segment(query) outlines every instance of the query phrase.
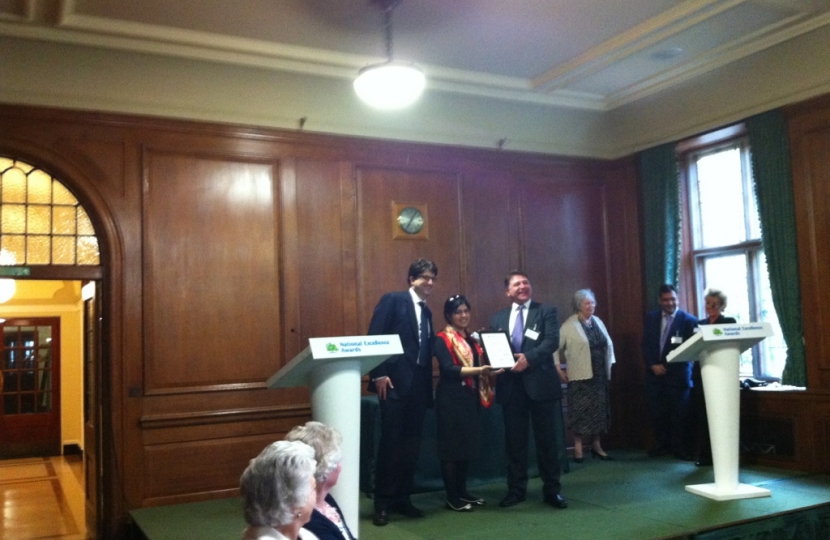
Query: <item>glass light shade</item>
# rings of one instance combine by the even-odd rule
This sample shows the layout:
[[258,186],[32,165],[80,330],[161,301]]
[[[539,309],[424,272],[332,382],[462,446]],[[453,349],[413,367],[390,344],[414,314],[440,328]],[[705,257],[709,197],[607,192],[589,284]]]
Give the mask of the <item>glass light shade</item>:
[[385,63],[372,65],[361,69],[353,84],[357,95],[367,104],[378,109],[389,110],[402,108],[412,104],[419,98],[423,91],[426,81],[424,73],[413,64],[389,61]]
[[14,279],[0,279],[0,303],[4,303],[11,299],[14,295],[16,291],[16,284]]

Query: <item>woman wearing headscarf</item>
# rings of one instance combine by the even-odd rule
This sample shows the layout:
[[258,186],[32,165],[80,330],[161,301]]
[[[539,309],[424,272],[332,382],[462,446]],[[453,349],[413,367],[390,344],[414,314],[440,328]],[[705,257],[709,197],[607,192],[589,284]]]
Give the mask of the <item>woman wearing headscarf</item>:
[[314,449],[317,465],[315,474],[316,486],[316,504],[310,520],[303,528],[312,532],[321,540],[355,540],[337,503],[329,491],[337,483],[342,467],[342,436],[338,431],[322,423],[314,421],[310,421],[303,425],[294,428],[286,435],[285,440],[296,440],[306,443]]
[[242,540],[317,540],[313,534],[301,528],[309,521],[316,501],[316,495],[314,474],[316,467],[313,448],[299,441],[278,441],[265,448],[256,458],[252,460],[240,477],[240,490],[243,502],[244,516],[248,526],[243,533]]
[[445,329],[436,335],[434,349],[439,364],[440,376],[436,391],[436,412],[438,451],[447,498],[446,508],[453,511],[466,512],[472,511],[474,506],[483,505],[485,500],[466,491],[469,461],[478,454],[480,435],[480,417],[481,407],[491,407],[493,395],[491,376],[499,372],[492,372],[492,367],[486,364],[482,348],[473,338],[468,330],[471,315],[469,302],[464,295],[456,295],[447,299],[444,305],[444,316],[448,324]]
[[[591,289],[580,289],[574,294],[573,303],[574,313],[561,325],[559,349],[554,353],[554,361],[561,380],[568,385],[568,400],[569,412],[568,427],[574,435],[574,462],[583,463],[583,443],[590,442],[592,457],[603,460],[613,460],[601,447],[601,433],[607,432],[610,424],[610,402],[608,394],[608,386],[611,376],[611,367],[615,360],[612,341],[602,321],[594,315],[596,300]],[[566,366],[563,371],[562,364]]]

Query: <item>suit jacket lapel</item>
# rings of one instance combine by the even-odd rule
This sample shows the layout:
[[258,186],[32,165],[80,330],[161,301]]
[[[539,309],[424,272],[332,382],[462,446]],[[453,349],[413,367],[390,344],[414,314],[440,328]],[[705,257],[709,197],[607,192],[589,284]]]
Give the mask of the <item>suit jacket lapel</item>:
[[408,290],[407,293],[407,311],[409,315],[410,323],[410,327],[412,332],[415,337],[416,342],[419,342],[420,335],[417,316],[412,298]]
[[527,338],[527,330],[533,328],[537,320],[539,315],[538,310],[538,304],[530,301],[527,307],[528,312],[525,320],[524,327],[525,331],[523,337],[522,342],[523,346]]

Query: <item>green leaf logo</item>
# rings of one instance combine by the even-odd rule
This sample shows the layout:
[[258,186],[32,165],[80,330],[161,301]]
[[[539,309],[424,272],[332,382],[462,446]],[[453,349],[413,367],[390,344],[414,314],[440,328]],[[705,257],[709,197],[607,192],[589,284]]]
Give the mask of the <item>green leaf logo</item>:
[[338,350],[337,346],[333,343],[328,343],[326,346],[326,350],[329,352],[337,352]]
[[713,330],[713,334],[718,336],[723,335],[723,333],[720,329],[716,328]]

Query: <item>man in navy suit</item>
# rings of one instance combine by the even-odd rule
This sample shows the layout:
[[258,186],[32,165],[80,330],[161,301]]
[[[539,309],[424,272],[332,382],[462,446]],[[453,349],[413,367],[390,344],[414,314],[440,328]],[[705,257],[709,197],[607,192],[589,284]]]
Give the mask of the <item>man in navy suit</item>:
[[556,443],[556,415],[561,413],[555,403],[562,398],[560,383],[552,356],[559,346],[559,327],[556,308],[531,301],[532,288],[527,275],[514,270],[505,279],[506,294],[512,305],[494,315],[490,324],[492,330],[506,330],[511,337],[511,344],[516,362],[512,368],[498,376],[495,399],[502,407],[505,427],[506,451],[508,462],[507,478],[508,492],[499,504],[503,507],[515,506],[526,499],[529,425],[533,425],[539,470],[543,483],[543,496],[546,503],[556,508],[567,508],[567,503],[561,495],[559,452]]
[[656,445],[649,451],[649,456],[654,457],[671,452],[680,459],[688,460],[692,459],[686,443],[686,435],[690,429],[688,413],[692,382],[692,362],[678,362],[669,364],[665,361],[668,353],[677,348],[695,333],[698,323],[697,318],[677,308],[677,291],[673,285],[665,284],[660,287],[658,299],[661,309],[647,313],[644,322],[644,332],[642,346],[646,369],[648,401]]
[[420,258],[410,266],[408,273],[409,290],[387,293],[380,300],[375,308],[368,331],[368,335],[399,334],[403,354],[391,356],[370,372],[369,391],[377,393],[381,412],[380,438],[375,466],[375,508],[373,523],[378,526],[387,525],[390,512],[396,512],[408,517],[423,517],[424,513],[412,504],[410,497],[414,483],[414,476],[420,448],[423,423],[427,408],[433,404],[432,379],[432,342],[435,336],[431,313],[425,302],[432,290],[438,271],[435,262]]

